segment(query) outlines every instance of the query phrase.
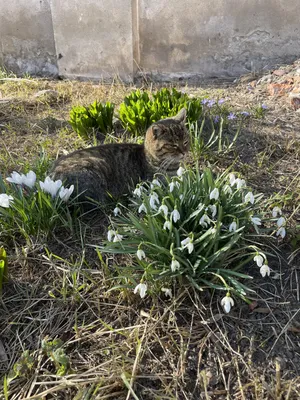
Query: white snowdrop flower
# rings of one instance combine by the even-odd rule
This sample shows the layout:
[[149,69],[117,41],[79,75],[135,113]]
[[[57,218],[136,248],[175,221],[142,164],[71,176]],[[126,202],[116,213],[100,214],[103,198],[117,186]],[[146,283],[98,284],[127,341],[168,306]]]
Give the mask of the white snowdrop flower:
[[272,211],[272,215],[274,219],[275,218],[279,215],[277,214],[282,215],[282,212],[280,207],[276,206],[275,206]]
[[115,231],[110,229],[111,230],[108,230],[107,234],[107,238],[109,242],[112,242],[113,238],[114,237],[116,233]]
[[281,236],[281,238],[284,238],[286,235],[286,231],[285,227],[281,226],[276,233],[276,236]]
[[134,294],[137,294],[139,292],[140,297],[143,298],[145,297],[147,290],[147,285],[143,283],[139,283],[135,288],[134,290]]
[[235,184],[236,180],[236,178],[234,174],[232,173],[230,173],[229,176],[229,181],[231,186],[233,186]]
[[143,260],[141,259],[146,258],[145,252],[141,249],[138,249],[136,254],[139,260]]
[[226,295],[223,299],[222,297],[221,304],[225,312],[228,313],[230,312],[232,306],[234,306],[234,302],[232,298],[228,295]]
[[280,217],[277,221],[277,225],[280,229],[280,227],[285,225],[286,223],[286,221],[284,217]]
[[182,193],[179,197],[180,200],[182,200],[184,196]]
[[10,203],[13,202],[13,197],[10,195],[8,195],[4,193],[0,194],[0,207],[7,208],[11,207],[10,206]]
[[53,181],[49,176],[47,176],[44,182],[39,182],[41,189],[46,193],[47,193],[51,194],[52,198],[56,196],[58,191],[61,187],[62,185],[62,181],[60,180]]
[[134,195],[138,197],[141,197],[142,193],[142,188],[141,186],[136,188],[135,189],[133,192]]
[[177,169],[177,175],[178,177],[182,177],[185,171],[186,170],[182,167],[179,167],[178,171]]
[[175,187],[175,183],[172,181],[169,185],[170,194],[172,191],[173,193],[173,191]]
[[175,224],[179,219],[180,221],[180,214],[177,209],[174,209],[171,213],[171,220],[172,218]]
[[181,250],[184,250],[186,248],[188,249],[188,253],[191,254],[194,249],[194,247],[193,240],[189,237],[187,237],[187,238],[181,241],[181,246],[182,246]]
[[215,188],[211,191],[210,196],[210,200],[214,199],[217,200],[218,200],[219,196],[219,192],[218,188]]
[[31,188],[33,188],[35,184],[36,180],[36,175],[34,171],[30,171],[25,175],[23,175],[23,184],[28,187]]
[[119,207],[115,207],[113,211],[114,215],[116,216],[122,213],[121,212],[121,211]]
[[165,221],[164,226],[163,224],[163,229],[166,230],[168,229],[170,232],[171,228],[171,222],[169,221]]
[[171,289],[167,288],[162,288],[161,291],[166,295],[164,296],[172,298],[172,293]]
[[180,269],[180,264],[177,260],[173,259],[171,263],[171,271],[174,272],[175,272],[175,271]]
[[113,242],[121,242],[123,238],[123,235],[115,233],[115,238],[114,236]]
[[237,224],[234,220],[230,225],[229,228],[229,232],[235,232],[237,228]]
[[250,217],[251,221],[254,225],[261,225],[261,219],[258,217]]
[[223,192],[226,194],[232,194],[232,190],[230,186],[229,185],[225,185],[223,188]]
[[251,202],[249,203],[254,204],[255,200],[254,196],[252,192],[248,192],[245,196],[245,203]]
[[157,193],[153,192],[150,196],[149,202],[150,206],[153,210],[157,210],[157,207],[156,202],[159,206],[160,203],[159,200]]
[[265,264],[260,267],[260,272],[263,278],[264,277],[267,275],[270,276],[270,269],[268,265]]
[[200,219],[200,225],[206,228],[211,221],[209,217],[208,218],[207,214],[204,214]]
[[212,218],[214,218],[217,214],[217,209],[216,205],[209,205],[208,207],[210,210],[212,214]]
[[237,188],[237,190],[241,190],[240,189],[245,187],[246,185],[246,183],[244,179],[237,178],[235,181]]
[[71,185],[70,188],[64,188],[64,186],[61,186],[61,188],[59,192],[59,197],[65,202],[67,202],[69,199],[74,190],[74,185]]
[[161,183],[156,179],[153,179],[152,182],[153,185],[161,187]]
[[253,260],[255,261],[258,267],[260,267],[264,264],[265,260],[265,257],[261,256],[263,255],[257,254],[254,258]]
[[147,213],[147,211],[146,207],[144,203],[142,203],[139,208],[138,211],[138,213],[144,212]]
[[168,212],[168,207],[164,204],[163,204],[160,206],[158,211],[163,213],[165,217],[166,218],[167,218]]
[[11,174],[11,176],[6,178],[7,181],[11,183],[22,185],[23,183],[23,173],[22,175],[15,171],[14,170]]

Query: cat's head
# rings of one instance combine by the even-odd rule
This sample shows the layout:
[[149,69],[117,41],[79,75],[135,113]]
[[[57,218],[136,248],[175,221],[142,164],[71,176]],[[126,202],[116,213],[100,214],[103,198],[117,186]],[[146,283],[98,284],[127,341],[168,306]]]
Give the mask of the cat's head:
[[184,107],[176,116],[164,119],[154,123],[147,129],[145,140],[145,150],[149,160],[152,165],[168,172],[177,169],[189,149],[189,134],[185,125],[186,119],[186,110]]

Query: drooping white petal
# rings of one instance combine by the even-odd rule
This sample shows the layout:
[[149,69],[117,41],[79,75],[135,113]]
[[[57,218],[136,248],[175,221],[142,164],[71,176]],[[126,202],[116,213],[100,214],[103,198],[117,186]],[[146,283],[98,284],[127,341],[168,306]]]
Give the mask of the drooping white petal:
[[179,219],[180,221],[180,214],[177,209],[174,209],[171,213],[171,220],[172,218],[175,224]]
[[167,288],[162,288],[161,291],[166,295],[164,296],[172,298],[172,293],[171,289]]
[[235,184],[236,178],[234,174],[232,173],[230,173],[229,176],[229,181],[231,186],[233,186]]
[[260,267],[260,272],[263,278],[264,277],[267,275],[270,276],[270,269],[268,265],[265,264]]
[[171,263],[171,271],[174,272],[175,272],[175,271],[180,269],[180,264],[177,260],[173,259]]
[[168,207],[164,204],[162,204],[159,208],[159,209],[158,211],[163,213],[166,219],[168,215]]
[[260,267],[264,264],[265,260],[265,259],[262,255],[258,254],[252,259],[256,262],[256,263],[258,267]]
[[205,227],[206,228],[211,221],[209,217],[208,218],[207,214],[203,214],[203,216],[201,217],[199,222],[201,226]]
[[145,253],[142,249],[138,249],[136,254],[139,260],[141,260],[146,257]]
[[114,215],[116,216],[122,213],[121,212],[121,211],[119,207],[115,207],[113,211]]
[[116,233],[114,238],[113,241],[114,242],[121,242],[123,238],[123,235],[119,234]]
[[147,209],[144,203],[142,203],[139,208],[138,211],[138,213],[144,212],[147,213]]
[[184,175],[185,169],[183,167],[179,167],[179,169],[177,171],[177,175],[178,177],[182,177],[183,173]]
[[152,182],[153,187],[154,186],[158,186],[161,187],[161,183],[156,179],[153,179]]
[[65,202],[67,202],[69,199],[74,190],[74,185],[71,185],[70,188],[64,188],[64,186],[62,186],[59,192],[59,197]]
[[276,233],[276,236],[281,236],[281,238],[284,238],[286,235],[286,231],[285,227],[281,226]]
[[210,196],[210,200],[214,199],[217,200],[218,200],[219,196],[219,189],[217,188],[215,188],[211,191]]
[[248,192],[245,196],[245,203],[251,202],[249,203],[254,204],[255,200],[254,196],[252,192]]
[[163,229],[166,230],[168,229],[170,232],[171,228],[171,222],[169,221],[165,221],[164,226],[163,224]]
[[134,195],[138,197],[141,197],[142,193],[142,187],[137,187],[133,192]]
[[284,217],[280,217],[277,221],[277,225],[280,229],[280,227],[285,225],[286,223],[286,221]]
[[214,218],[217,214],[217,208],[215,204],[211,205],[208,206],[208,207],[212,213],[212,218]]
[[232,306],[234,306],[234,302],[232,298],[231,297],[226,295],[223,299],[222,297],[221,304],[225,312],[228,313],[230,312]]
[[234,220],[230,225],[229,228],[229,232],[235,232],[237,228],[237,224]]
[[246,183],[244,179],[237,178],[235,181],[235,183],[237,187],[238,191],[239,190],[247,185],[246,184]]
[[282,211],[280,207],[276,206],[275,206],[272,211],[272,215],[274,219],[275,218],[279,215],[277,214],[282,215]]
[[115,237],[116,232],[113,230],[108,230],[107,234],[107,238],[109,242],[112,242],[114,235]]
[[139,292],[141,298],[144,298],[146,294],[147,290],[147,284],[141,283],[140,283],[135,287],[134,292],[134,294],[138,294],[136,293]]
[[261,219],[258,217],[252,217],[250,218],[252,223],[255,225],[261,225]]

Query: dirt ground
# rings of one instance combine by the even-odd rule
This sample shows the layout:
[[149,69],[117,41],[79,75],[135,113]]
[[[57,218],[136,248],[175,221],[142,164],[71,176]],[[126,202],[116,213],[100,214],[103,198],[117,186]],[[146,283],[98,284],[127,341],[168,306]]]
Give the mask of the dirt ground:
[[[289,92],[297,92],[299,63],[279,67],[280,73],[269,71],[259,76],[254,75],[243,77],[235,82],[208,82],[199,87],[180,87],[191,95],[207,95],[211,98],[225,98],[234,110],[254,112],[257,106],[263,104],[268,107],[264,118],[251,117],[239,137],[234,152],[221,156],[212,154],[210,159],[201,161],[222,170],[232,164],[255,190],[269,196],[280,196],[288,222],[288,238],[270,244],[275,255],[270,261],[271,277],[265,280],[249,266],[245,271],[254,276],[251,286],[256,292],[250,306],[240,301],[227,316],[220,306],[220,296],[205,292],[199,294],[184,286],[176,298],[169,300],[162,298],[142,301],[129,294],[125,297],[109,291],[104,267],[91,249],[85,247],[85,241],[57,237],[50,244],[35,240],[20,247],[13,244],[8,248],[10,280],[5,284],[0,304],[0,372],[3,389],[0,399],[185,399],[262,399],[300,399],[300,211],[300,110],[293,105]],[[34,163],[42,150],[52,159],[59,153],[79,148],[85,145],[67,123],[72,105],[88,104],[95,100],[112,101],[118,105],[132,88],[115,81],[112,85],[83,82],[35,79],[20,79],[13,76],[4,76],[0,81],[0,173],[6,176],[14,170],[20,171]],[[70,369],[66,376],[58,376],[54,361],[41,351],[41,342],[45,339],[62,339],[65,352],[69,358]],[[17,362],[22,371],[10,384],[9,397],[5,397],[5,377]],[[273,93],[277,84],[291,86],[283,93]],[[93,232],[91,241],[101,240],[101,233]],[[20,361],[21,353],[29,351],[24,361]],[[155,87],[148,83],[145,88],[152,91]],[[40,93],[51,89],[53,93]]]

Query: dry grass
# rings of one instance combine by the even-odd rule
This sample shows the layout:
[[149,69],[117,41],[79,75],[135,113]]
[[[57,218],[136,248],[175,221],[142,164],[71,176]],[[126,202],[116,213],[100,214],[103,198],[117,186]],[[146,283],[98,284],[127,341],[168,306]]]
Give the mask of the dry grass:
[[[230,315],[225,315],[219,305],[219,298],[211,293],[196,293],[184,287],[172,301],[164,298],[140,300],[130,293],[109,291],[112,259],[105,265],[87,244],[100,242],[102,229],[81,234],[78,238],[56,238],[44,243],[33,238],[31,243],[16,245],[12,242],[8,248],[10,280],[5,286],[0,306],[0,379],[11,372],[16,364],[22,369],[18,377],[10,383],[8,398],[3,388],[0,399],[127,399],[189,399],[289,400],[300,398],[300,348],[299,343],[300,323],[299,250],[300,238],[293,243],[289,240],[275,249],[278,255],[270,265],[274,271],[270,279],[261,280],[259,276],[254,278],[257,307],[253,309],[243,304],[237,304]],[[0,81],[0,173],[7,173],[15,169],[20,170],[33,162],[43,147],[51,158],[64,149],[68,151],[83,145],[67,123],[70,109],[74,104],[88,104],[96,99],[113,101],[118,105],[130,88],[116,82],[111,86],[84,82],[27,79]],[[184,88],[191,93],[229,98],[230,103],[238,110],[250,110],[259,103],[267,103],[269,110],[264,120],[251,120],[239,139],[235,153],[220,159],[212,154],[210,162],[221,169],[231,164],[244,175],[254,188],[267,194],[280,196],[285,205],[285,211],[290,217],[289,238],[295,238],[299,228],[300,170],[299,115],[290,109],[283,99],[269,99],[263,89],[249,92],[245,84],[219,87]],[[42,340],[62,339],[64,353],[69,358],[67,375],[57,376],[58,366],[42,348]],[[58,91],[58,98],[50,101],[34,97],[35,92],[47,89]],[[19,358],[26,349],[29,353],[23,365]]]

